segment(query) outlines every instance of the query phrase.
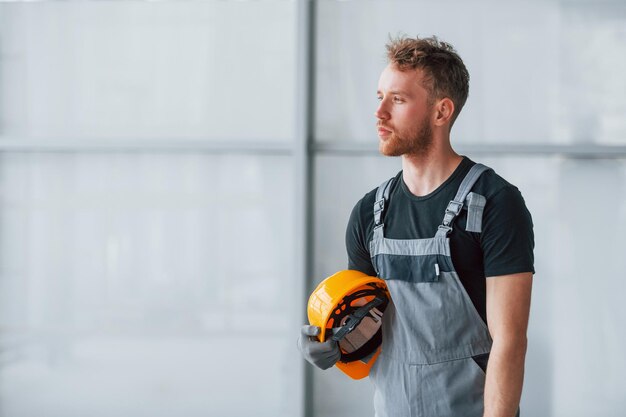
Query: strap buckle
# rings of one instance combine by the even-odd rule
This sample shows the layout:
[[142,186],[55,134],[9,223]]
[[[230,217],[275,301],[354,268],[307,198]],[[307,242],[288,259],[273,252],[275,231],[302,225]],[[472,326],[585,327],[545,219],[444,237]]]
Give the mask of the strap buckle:
[[383,210],[384,212],[385,204],[385,198],[378,200],[374,203],[374,226],[377,227],[381,225],[382,224],[381,219]]
[[459,214],[463,207],[464,202],[459,202],[452,199],[447,206],[445,212],[443,223],[444,226],[450,226],[455,217]]
[[442,234],[445,236],[447,236],[453,229],[452,227],[445,225],[439,225],[438,228],[438,234]]
[[374,204],[374,211],[375,213],[380,212],[382,212],[384,208],[385,202],[384,197],[383,199],[377,200]]
[[383,299],[376,297],[375,299],[369,302],[363,306],[359,308],[351,315],[343,326],[335,330],[331,340],[338,342],[341,340],[357,326],[370,311],[373,308],[383,303]]
[[446,209],[446,212],[450,212],[454,214],[455,216],[459,214],[461,211],[463,207],[464,203],[459,201],[451,200],[448,205]]

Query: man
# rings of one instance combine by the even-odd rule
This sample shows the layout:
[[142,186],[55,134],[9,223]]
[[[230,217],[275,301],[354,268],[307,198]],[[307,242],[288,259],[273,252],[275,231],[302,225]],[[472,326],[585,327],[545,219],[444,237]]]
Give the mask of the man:
[[[380,76],[377,95],[380,103],[376,113],[380,152],[385,156],[401,156],[403,170],[393,178],[365,195],[353,209],[345,235],[350,268],[385,279],[393,302],[384,314],[382,352],[369,373],[375,388],[374,403],[377,417],[423,416],[428,417],[514,417],[517,413],[522,390],[533,267],[534,241],[531,216],[518,189],[487,168],[457,154],[450,145],[450,131],[468,96],[469,75],[461,59],[450,45],[435,38],[414,39],[405,37],[389,41],[387,48],[389,63]],[[332,366],[340,358],[336,342],[319,343],[314,337],[320,329],[305,325],[298,344],[306,359],[322,369]]]

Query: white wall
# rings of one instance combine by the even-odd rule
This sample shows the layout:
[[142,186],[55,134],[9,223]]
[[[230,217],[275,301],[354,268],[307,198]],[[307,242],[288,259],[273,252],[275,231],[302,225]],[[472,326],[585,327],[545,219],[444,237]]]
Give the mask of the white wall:
[[[296,115],[296,2],[285,0],[243,2],[212,0],[175,2],[95,1],[0,3],[0,417],[79,416],[297,416],[302,407],[294,318],[304,310],[300,277],[293,276],[296,241],[304,237],[295,234],[294,155],[207,153],[188,145],[212,142],[293,144]],[[375,143],[376,82],[384,63],[384,46],[389,34],[438,35],[455,46],[471,71],[470,98],[453,131],[453,144],[626,145],[626,3],[619,1],[442,1],[321,0],[316,3],[315,140],[351,144]],[[626,158],[574,159],[551,155],[469,156],[491,166],[521,189],[535,221],[536,269],[522,414],[551,417],[621,416],[626,405],[626,339],[620,325],[626,321],[626,308],[621,301],[626,273],[621,237],[626,233]],[[352,206],[362,195],[399,170],[399,160],[355,153],[315,155],[313,284],[345,266],[344,229]],[[321,417],[373,416],[370,381],[352,381],[335,369],[324,372],[313,370],[313,415]],[[21,142],[39,144],[133,143],[136,151],[16,152],[10,147]],[[153,152],[148,145],[186,143],[186,152]]]
[[294,53],[295,7],[293,3],[278,0],[243,3],[224,1],[145,2],[139,1],[82,1],[27,3],[0,3],[2,31],[1,45],[3,54],[0,70],[3,75],[2,114],[0,120],[4,136],[36,138],[43,140],[77,138],[81,140],[130,138],[140,139],[265,140],[289,141],[293,137],[295,64]]
[[[301,376],[291,363],[300,363],[295,343],[293,312],[300,303],[292,294],[300,287],[294,280],[294,235],[293,161],[290,156],[202,152],[202,142],[288,143],[294,140],[295,4],[290,2],[78,2],[0,3],[0,144],[78,145],[63,152],[16,152],[8,145],[0,155],[0,417],[43,416],[293,416],[300,408]],[[136,151],[89,151],[90,144],[129,143]],[[185,152],[153,152],[149,144],[176,144],[186,142]]]

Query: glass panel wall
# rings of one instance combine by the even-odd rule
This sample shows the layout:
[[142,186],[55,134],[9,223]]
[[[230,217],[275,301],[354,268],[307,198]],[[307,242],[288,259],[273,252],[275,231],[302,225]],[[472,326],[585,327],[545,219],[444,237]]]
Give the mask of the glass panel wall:
[[[312,286],[346,265],[344,233],[350,211],[358,199],[400,169],[400,160],[355,152],[364,146],[376,147],[375,118],[377,79],[385,64],[384,45],[390,35],[436,35],[457,47],[472,76],[469,101],[453,130],[454,145],[527,144],[533,145],[626,144],[624,77],[626,70],[626,7],[620,1],[443,1],[315,0],[314,141],[345,145],[341,154],[323,153],[314,155],[312,277],[293,277],[302,238],[293,219],[303,217],[293,191],[305,182],[291,153],[298,110],[296,99],[296,9],[307,2],[279,0],[241,2],[212,0],[176,2],[99,1],[0,3],[0,416],[144,416],[196,415],[292,417],[302,415],[301,359],[295,345],[302,309],[302,279]],[[626,316],[619,294],[625,289],[619,278],[626,273],[619,238],[626,230],[626,160],[567,159],[548,155],[468,156],[487,164],[520,188],[534,217],[536,241],[536,268],[523,405],[524,415],[555,417],[618,417],[625,405],[620,387],[626,385],[620,326]],[[373,416],[370,381],[352,381],[335,369],[323,372],[314,369],[307,417]],[[283,156],[251,153],[206,153],[210,143],[284,145]],[[204,148],[175,153],[153,153],[150,145],[186,143]],[[66,143],[94,148],[57,153],[37,152],[37,147]],[[98,144],[134,144],[135,152],[97,152]],[[32,142],[34,153],[10,152],[10,144]]]
[[0,3],[0,48],[3,58],[0,62],[0,131],[5,138],[40,140],[71,139],[80,141],[122,139],[128,140],[167,139],[269,141],[289,141],[293,134],[295,115],[293,86],[295,81],[295,3],[277,0],[252,2],[221,1],[141,2],[131,1]]
[[626,45],[624,39],[626,8],[623,2],[577,2],[541,1],[530,2],[466,1],[423,2],[367,1],[320,1],[317,6],[318,22],[316,52],[316,141],[354,141],[365,142],[376,140],[372,114],[376,106],[376,88],[379,74],[386,64],[384,45],[390,36],[401,34],[438,37],[454,45],[470,71],[470,96],[453,130],[453,140],[458,144],[560,144],[583,143],[626,144],[626,97],[622,93],[626,87],[622,74],[626,73]]
[[[294,158],[289,154],[295,131],[296,29],[296,2],[274,0],[253,2],[207,1],[171,2],[103,1],[0,3],[0,417],[55,416],[296,416],[302,409],[300,357],[295,347],[297,311],[301,311],[301,283],[295,279],[295,195]],[[154,152],[154,144],[175,148],[182,142],[186,152]],[[10,150],[18,143],[29,143],[29,153]],[[236,153],[223,146],[210,148],[213,143],[233,144]],[[64,152],[40,152],[61,144]],[[267,143],[271,145],[263,154],[252,151]],[[115,150],[103,152],[101,145],[111,145]]]
[[[283,367],[285,357],[292,356],[293,337],[287,312],[293,309],[292,298],[283,295],[295,286],[291,275],[293,198],[282,191],[293,187],[289,157],[221,156],[190,154],[14,154],[0,158],[0,234],[2,250],[0,284],[1,367],[0,372],[0,411],[2,416],[163,415],[203,415],[218,410],[220,415],[288,415],[288,390],[293,375]],[[234,401],[242,390],[248,401]]]

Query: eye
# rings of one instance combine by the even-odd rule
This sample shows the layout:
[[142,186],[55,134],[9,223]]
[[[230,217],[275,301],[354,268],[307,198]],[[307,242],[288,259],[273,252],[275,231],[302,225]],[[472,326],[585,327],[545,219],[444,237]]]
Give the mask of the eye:
[[382,95],[377,95],[377,99],[378,101],[382,101],[383,98]]
[[393,101],[396,103],[403,103],[404,101],[401,97],[397,96],[394,96]]

